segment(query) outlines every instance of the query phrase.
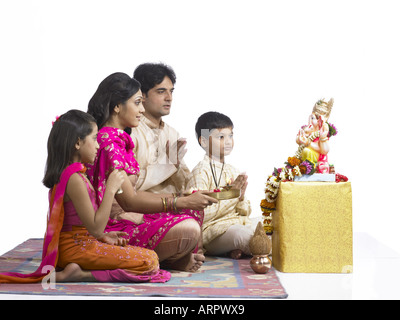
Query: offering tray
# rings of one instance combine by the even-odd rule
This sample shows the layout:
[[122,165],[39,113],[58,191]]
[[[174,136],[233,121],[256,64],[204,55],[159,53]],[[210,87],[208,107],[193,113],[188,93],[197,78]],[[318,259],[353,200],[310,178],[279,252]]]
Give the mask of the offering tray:
[[[236,198],[240,197],[241,194],[240,189],[237,189],[231,188],[227,190],[225,189],[220,190],[222,191],[207,192],[206,194],[218,200],[227,200]],[[184,193],[185,196],[192,194],[193,193]]]

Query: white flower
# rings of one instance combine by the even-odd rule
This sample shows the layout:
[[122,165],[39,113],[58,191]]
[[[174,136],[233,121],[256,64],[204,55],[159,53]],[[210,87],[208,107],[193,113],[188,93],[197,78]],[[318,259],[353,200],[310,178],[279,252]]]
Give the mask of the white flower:
[[279,184],[280,184],[278,180],[277,182],[277,177],[275,176],[271,176],[269,180],[268,179],[269,184],[273,186],[275,188],[279,188]]
[[288,176],[289,180],[293,180],[294,176],[293,175],[292,169],[289,169],[287,175],[288,173]]
[[272,203],[275,202],[276,198],[274,195],[269,192],[267,193],[266,194],[265,198],[268,202]]
[[280,174],[279,173],[279,177],[281,180],[285,180],[287,179],[286,176],[286,169],[284,168],[282,168],[282,170]]
[[271,192],[275,195],[278,193],[279,188],[273,186],[269,184],[266,185],[266,190],[270,191]]
[[300,177],[302,176],[299,166],[295,166],[293,169],[293,171],[296,173],[294,174]]

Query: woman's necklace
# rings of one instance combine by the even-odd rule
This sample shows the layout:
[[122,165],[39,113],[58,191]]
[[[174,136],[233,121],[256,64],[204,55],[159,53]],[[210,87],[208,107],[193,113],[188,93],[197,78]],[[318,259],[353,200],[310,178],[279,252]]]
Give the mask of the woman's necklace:
[[211,159],[210,162],[210,166],[214,181],[215,185],[216,185],[216,189],[218,189],[220,184],[221,179],[224,167],[224,163],[223,161],[221,172],[218,180],[218,184],[217,181],[216,176],[217,174],[215,166],[215,162],[214,164],[211,163]]

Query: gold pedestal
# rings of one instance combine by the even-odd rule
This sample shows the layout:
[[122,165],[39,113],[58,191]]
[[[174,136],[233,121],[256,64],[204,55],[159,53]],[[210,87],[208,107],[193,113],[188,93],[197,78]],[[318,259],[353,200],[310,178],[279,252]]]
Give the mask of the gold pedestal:
[[274,231],[272,237],[272,261],[275,268],[281,272],[304,273],[347,273],[352,272],[353,261],[352,250],[352,194],[350,182],[341,183],[331,182],[282,182],[280,186],[276,207],[277,210],[273,213],[273,221]]

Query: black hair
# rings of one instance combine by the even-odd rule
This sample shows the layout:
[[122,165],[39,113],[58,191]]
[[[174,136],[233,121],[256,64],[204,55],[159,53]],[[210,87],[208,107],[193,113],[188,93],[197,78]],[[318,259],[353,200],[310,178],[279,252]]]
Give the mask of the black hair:
[[232,130],[234,126],[232,120],[227,116],[221,113],[213,111],[202,114],[200,117],[199,117],[195,126],[195,130],[197,139],[200,145],[199,139],[202,135],[202,130],[208,130],[208,132],[210,132],[215,129],[232,128]]
[[[88,103],[88,113],[92,115],[96,120],[99,130],[103,127],[112,114],[114,107],[129,100],[132,96],[138,92],[141,86],[138,81],[124,73],[117,72],[110,75],[103,80],[99,85],[96,91]],[[132,128],[126,128],[125,131],[130,134]]]
[[91,133],[96,122],[92,116],[85,112],[78,110],[70,110],[58,118],[54,123],[49,135],[47,146],[48,155],[46,165],[44,178],[42,182],[46,187],[51,188],[58,183],[62,172],[69,164],[72,160],[72,158],[76,151],[75,146],[79,139],[83,140]]
[[133,77],[140,82],[142,91],[145,95],[151,89],[162,82],[166,75],[174,85],[176,81],[176,76],[172,68],[166,64],[160,63],[145,63],[140,65],[135,69]]

